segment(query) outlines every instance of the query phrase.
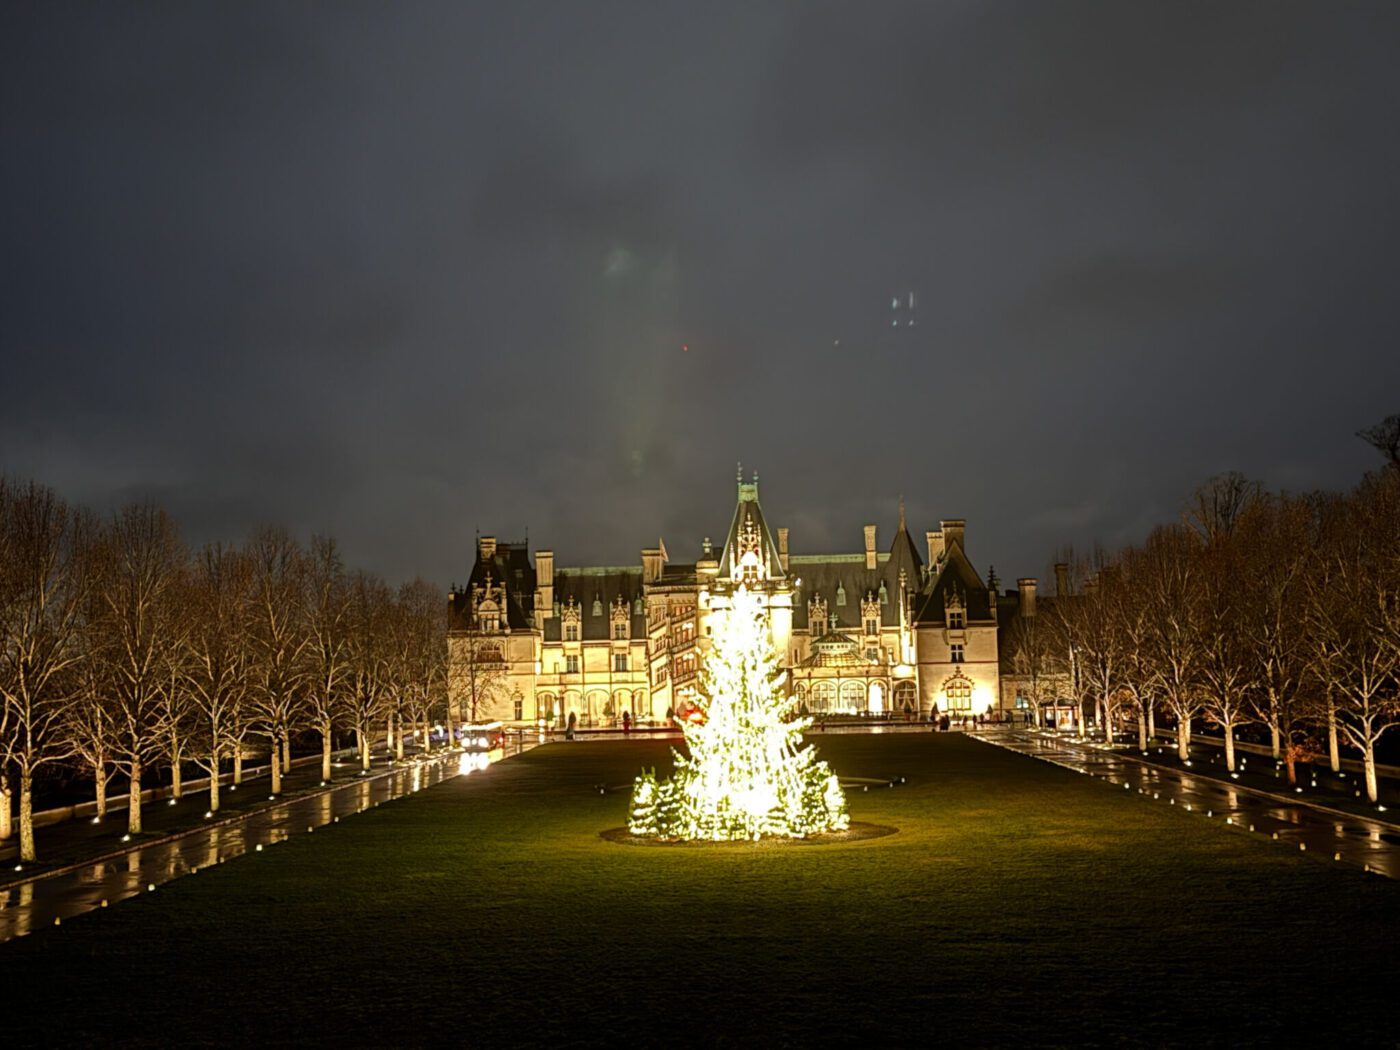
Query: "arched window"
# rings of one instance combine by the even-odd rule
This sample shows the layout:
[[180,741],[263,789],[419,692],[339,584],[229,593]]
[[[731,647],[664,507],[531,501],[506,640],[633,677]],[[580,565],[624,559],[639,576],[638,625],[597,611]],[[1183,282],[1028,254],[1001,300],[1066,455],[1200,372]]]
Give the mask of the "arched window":
[[873,713],[883,713],[885,709],[884,700],[884,689],[881,683],[874,682],[870,684],[867,696],[867,710]]
[[839,709],[846,713],[855,713],[862,710],[865,692],[863,685],[857,681],[846,681],[841,684]]
[[944,691],[948,710],[970,710],[972,706],[972,684],[966,677],[956,676],[945,683]]
[[824,713],[834,709],[836,702],[836,688],[834,684],[828,681],[819,681],[812,686],[811,694],[813,712]]
[[897,711],[912,713],[917,710],[917,689],[913,682],[907,681],[901,681],[896,684],[893,691],[893,706]]
[[537,696],[536,700],[539,717],[551,724],[555,719],[557,714],[557,701],[554,695],[549,693],[544,693]]

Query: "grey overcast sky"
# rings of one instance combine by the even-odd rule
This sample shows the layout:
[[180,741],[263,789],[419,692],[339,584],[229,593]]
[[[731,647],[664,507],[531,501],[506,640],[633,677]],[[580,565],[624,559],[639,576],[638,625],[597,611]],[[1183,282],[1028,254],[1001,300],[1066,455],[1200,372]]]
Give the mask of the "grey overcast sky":
[[[352,561],[398,580],[418,573],[445,584],[466,575],[475,530],[555,548],[560,564],[632,562],[661,535],[676,561],[728,527],[736,461],[760,472],[764,507],[800,552],[860,549],[860,525],[875,520],[887,545],[902,492],[915,532],[965,516],[971,557],[1003,578],[1042,573],[1056,545],[1136,541],[1209,475],[1234,468],[1279,488],[1347,487],[1379,461],[1353,432],[1400,409],[1400,5],[1393,2],[659,3],[10,3],[0,8],[0,472],[39,479],[98,509],[147,495],[171,508],[191,541],[239,537],[261,521],[338,535]],[[891,296],[916,293],[916,327],[891,327]]]

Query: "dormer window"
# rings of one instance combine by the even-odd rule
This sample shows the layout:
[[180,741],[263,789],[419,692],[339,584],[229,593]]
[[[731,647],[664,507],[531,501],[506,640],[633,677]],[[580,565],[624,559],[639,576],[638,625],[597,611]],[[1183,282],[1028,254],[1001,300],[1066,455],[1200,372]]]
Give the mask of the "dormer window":
[[616,640],[626,640],[628,636],[628,625],[624,622],[616,622],[613,626],[613,638]]
[[878,634],[879,628],[879,623],[878,619],[871,619],[869,618],[864,621],[864,631],[867,636],[873,636]]
[[836,605],[843,608],[846,604],[846,593],[842,584],[838,582],[838,588],[836,594]]
[[947,612],[948,626],[951,629],[962,630],[965,626],[964,613],[962,609],[952,609]]
[[567,623],[564,628],[564,639],[567,641],[578,641],[579,637],[578,625],[575,623]]

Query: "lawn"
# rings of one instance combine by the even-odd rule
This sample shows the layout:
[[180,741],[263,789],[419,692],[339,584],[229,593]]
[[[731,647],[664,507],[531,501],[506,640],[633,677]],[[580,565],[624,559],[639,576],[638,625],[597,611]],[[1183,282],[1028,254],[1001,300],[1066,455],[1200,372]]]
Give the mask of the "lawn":
[[1400,928],[1400,886],[1246,836],[1076,774],[955,735],[822,736],[821,751],[844,776],[905,775],[907,785],[851,795],[852,818],[900,828],[890,837],[821,847],[644,848],[604,842],[597,833],[624,823],[627,792],[597,793],[595,783],[624,784],[641,765],[666,765],[667,745],[644,741],[555,744],[164,887],[156,892],[0,947],[0,1026],[6,1046],[48,1043],[475,1045],[594,1043],[659,1045],[948,1044],[1291,1044],[1313,1036],[1333,1045],[1395,1045],[1395,937]]

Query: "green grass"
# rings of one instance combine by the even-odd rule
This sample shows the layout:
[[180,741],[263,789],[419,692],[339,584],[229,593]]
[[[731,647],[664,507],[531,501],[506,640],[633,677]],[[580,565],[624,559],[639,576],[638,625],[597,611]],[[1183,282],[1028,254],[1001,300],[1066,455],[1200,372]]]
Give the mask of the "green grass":
[[952,734],[820,737],[821,753],[845,776],[907,775],[907,786],[851,795],[852,818],[899,827],[897,836],[803,849],[750,846],[663,850],[607,843],[597,833],[624,823],[627,793],[597,794],[592,784],[626,782],[641,765],[666,765],[667,745],[648,742],[557,744],[342,822],[0,948],[6,1046],[36,1042],[444,1044],[589,1043],[747,1046],[869,1041],[899,1044],[1289,1044],[1314,1036],[1334,1046],[1395,1045],[1394,938],[1400,927],[1400,886],[1292,852],[1060,769]]

